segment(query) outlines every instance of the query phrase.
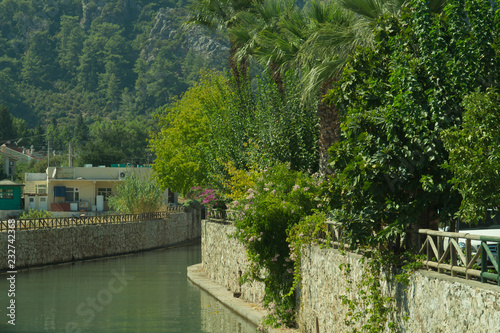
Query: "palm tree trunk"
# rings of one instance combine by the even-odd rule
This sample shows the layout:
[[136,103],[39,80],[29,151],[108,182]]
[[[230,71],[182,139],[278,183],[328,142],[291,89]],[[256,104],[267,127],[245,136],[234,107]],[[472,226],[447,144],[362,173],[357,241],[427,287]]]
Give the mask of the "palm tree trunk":
[[285,95],[284,86],[282,73],[279,69],[279,64],[275,62],[270,62],[269,67],[270,74],[275,83],[282,99],[283,97],[284,99]]
[[247,83],[248,79],[248,62],[246,58],[243,61],[239,62],[236,59],[236,53],[240,46],[237,41],[231,40],[230,42],[229,65],[231,71],[234,77],[237,87],[237,88],[240,93],[243,84]]
[[[318,106],[319,128],[319,172],[321,176],[325,177],[332,174],[334,171],[329,166],[329,159],[328,150],[333,144],[339,140],[340,136],[340,115],[336,106],[327,104],[323,101],[321,101]],[[331,87],[331,82],[327,82],[322,85],[321,92],[321,99]]]

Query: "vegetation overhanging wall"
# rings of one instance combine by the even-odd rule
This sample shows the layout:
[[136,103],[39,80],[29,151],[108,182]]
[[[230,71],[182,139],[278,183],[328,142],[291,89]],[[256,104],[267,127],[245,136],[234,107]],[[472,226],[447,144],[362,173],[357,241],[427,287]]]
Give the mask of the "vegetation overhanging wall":
[[[472,281],[468,281],[429,271],[418,271],[410,277],[409,285],[405,287],[396,283],[383,283],[384,294],[394,296],[397,304],[396,318],[393,318],[401,332],[495,332],[500,331],[500,287]],[[302,272],[300,308],[298,316],[299,327],[302,332],[350,332],[354,327],[345,325],[346,316],[349,310],[342,302],[341,296],[358,297],[357,290],[352,289],[349,293],[344,271],[340,268],[341,264],[350,264],[351,272],[348,277],[354,284],[362,278],[363,269],[359,255],[347,253],[343,254],[334,249],[322,249],[317,246],[303,247],[302,260]],[[255,302],[257,297],[263,290],[262,286],[250,285],[240,286],[237,282],[238,270],[244,270],[247,264],[245,261],[246,249],[233,238],[226,237],[234,231],[233,225],[202,221],[202,255],[203,267],[211,279],[234,292],[242,292],[242,298]],[[408,320],[402,320],[403,316],[407,316]]]

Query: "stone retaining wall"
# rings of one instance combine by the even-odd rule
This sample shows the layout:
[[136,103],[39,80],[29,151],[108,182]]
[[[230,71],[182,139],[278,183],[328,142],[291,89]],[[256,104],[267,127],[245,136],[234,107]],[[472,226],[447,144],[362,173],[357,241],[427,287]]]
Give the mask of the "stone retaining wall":
[[[421,270],[412,275],[405,294],[403,286],[395,283],[383,285],[383,289],[386,295],[396,296],[397,304],[397,317],[393,318],[398,325],[397,332],[478,332],[500,332],[500,287],[452,277],[434,272]],[[321,249],[316,246],[303,248],[302,257],[301,305],[299,315],[299,325],[302,332],[345,332],[352,331],[352,327],[346,327],[345,322],[348,309],[342,303],[340,295],[346,295],[351,299],[358,295],[357,289],[350,293],[346,292],[348,286],[343,271],[338,267],[343,263],[350,263],[352,272],[349,276],[353,281],[353,285],[361,279],[363,269],[359,255],[351,254],[344,255],[333,249]],[[407,321],[402,320],[403,314],[409,317]]]
[[227,237],[235,231],[235,226],[210,222],[204,220],[202,223],[201,237],[202,243],[202,266],[207,275],[214,281],[234,292],[241,292],[241,298],[254,303],[259,303],[264,295],[264,284],[255,282],[239,285],[239,275],[244,273],[248,265],[248,261],[246,257],[246,251],[243,245],[237,243],[236,239]]
[[[405,294],[403,286],[396,284],[384,284],[383,289],[386,295],[395,295],[397,300],[397,315],[394,319],[398,326],[397,332],[425,333],[430,332],[500,332],[500,287],[462,279],[427,271],[417,271],[411,278]],[[353,281],[353,285],[362,278],[363,269],[359,255],[351,254],[344,255],[333,249],[321,249],[316,246],[303,248],[302,259],[302,278],[300,294],[301,301],[298,319],[301,332],[351,332],[353,327],[347,327],[345,323],[347,308],[342,304],[341,295],[346,295],[351,298],[358,295],[357,290],[347,293],[346,277],[339,267],[343,263],[349,263],[351,267],[350,277]],[[247,265],[245,248],[234,239],[226,237],[235,230],[234,226],[202,221],[202,263],[205,271],[211,279],[236,293],[241,289],[237,282],[238,271],[244,271]],[[242,298],[256,303],[263,295],[263,285],[258,283],[241,285]],[[410,317],[407,321],[402,321],[402,315]]]
[[[28,230],[20,230],[15,232],[15,250],[16,268],[67,262],[78,260],[122,254],[163,247],[200,237],[200,211],[192,210],[188,212],[176,213],[171,213],[168,219],[160,220],[113,224],[89,225],[50,229]],[[0,253],[7,254],[7,232],[1,232],[0,237]],[[3,255],[0,261],[0,270],[7,270],[7,256]]]

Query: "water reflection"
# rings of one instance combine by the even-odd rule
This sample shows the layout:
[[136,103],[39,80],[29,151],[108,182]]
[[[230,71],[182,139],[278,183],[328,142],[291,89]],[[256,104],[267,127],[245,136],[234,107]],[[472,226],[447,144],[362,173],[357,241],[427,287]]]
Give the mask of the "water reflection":
[[[16,326],[7,325],[6,310],[0,312],[3,317],[0,332],[93,332],[114,332],[118,333],[139,332],[155,333],[160,332],[255,332],[255,327],[235,315],[210,296],[192,284],[187,279],[187,266],[201,262],[200,244],[99,260],[20,271],[16,276]],[[3,273],[0,277],[0,293],[5,296],[8,289],[7,276]],[[1,309],[7,308],[9,300],[2,296],[0,300]]]
[[238,316],[228,309],[214,298],[205,292],[201,292],[201,323],[203,332],[220,333],[245,333],[256,332],[256,329],[254,325]]

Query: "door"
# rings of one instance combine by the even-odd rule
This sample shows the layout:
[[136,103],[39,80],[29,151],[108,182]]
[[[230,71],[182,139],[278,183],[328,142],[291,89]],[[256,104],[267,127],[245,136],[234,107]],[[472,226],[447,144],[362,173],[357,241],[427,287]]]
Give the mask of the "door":
[[103,211],[104,209],[104,196],[102,195],[97,195],[96,198],[96,210],[99,211]]
[[39,209],[42,210],[47,210],[47,197],[39,197]]
[[29,197],[28,200],[28,208],[31,209],[36,209],[36,206],[35,197]]

